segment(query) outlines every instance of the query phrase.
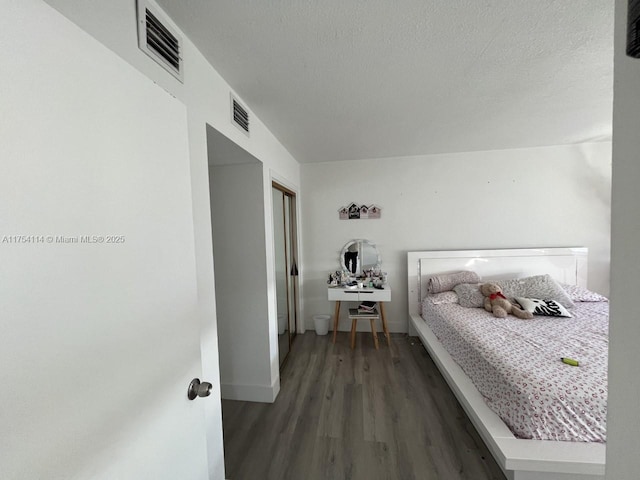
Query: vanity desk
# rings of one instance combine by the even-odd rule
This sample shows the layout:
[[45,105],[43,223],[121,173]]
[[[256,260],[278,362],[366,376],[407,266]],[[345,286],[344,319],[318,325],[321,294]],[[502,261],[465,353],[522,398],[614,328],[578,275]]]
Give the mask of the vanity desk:
[[382,289],[371,287],[355,288],[339,287],[328,287],[328,297],[329,301],[335,301],[335,310],[333,330],[333,343],[335,343],[336,339],[341,303],[342,301],[355,302],[370,301],[377,302],[378,307],[382,324],[383,331],[389,345],[390,343],[390,338],[385,315],[383,303],[391,301],[391,289],[388,285],[384,285]]

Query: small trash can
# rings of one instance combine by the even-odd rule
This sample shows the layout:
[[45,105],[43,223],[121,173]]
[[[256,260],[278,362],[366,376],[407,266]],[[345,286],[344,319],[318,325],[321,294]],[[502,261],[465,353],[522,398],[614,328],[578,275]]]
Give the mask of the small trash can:
[[327,335],[329,328],[329,321],[332,316],[325,314],[320,314],[312,316],[314,320],[316,333],[318,335]]

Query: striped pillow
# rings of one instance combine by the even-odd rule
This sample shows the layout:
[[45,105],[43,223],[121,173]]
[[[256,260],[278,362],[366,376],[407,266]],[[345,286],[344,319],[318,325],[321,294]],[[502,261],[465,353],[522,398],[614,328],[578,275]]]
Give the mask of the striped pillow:
[[530,312],[535,315],[565,317],[572,317],[565,307],[555,300],[545,300],[521,297],[515,297],[516,302],[520,305],[522,309]]

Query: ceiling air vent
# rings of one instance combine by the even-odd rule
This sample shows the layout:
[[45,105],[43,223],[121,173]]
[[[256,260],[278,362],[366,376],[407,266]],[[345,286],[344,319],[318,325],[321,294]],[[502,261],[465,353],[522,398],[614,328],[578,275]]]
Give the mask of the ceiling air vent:
[[167,21],[162,16],[159,9],[155,8],[148,2],[144,0],[138,0],[137,4],[138,8],[138,32],[139,48],[145,52],[159,64],[182,82],[183,80],[183,67],[181,54],[182,42],[181,36],[169,26]]
[[249,113],[245,107],[231,94],[231,118],[232,122],[239,128],[249,137]]

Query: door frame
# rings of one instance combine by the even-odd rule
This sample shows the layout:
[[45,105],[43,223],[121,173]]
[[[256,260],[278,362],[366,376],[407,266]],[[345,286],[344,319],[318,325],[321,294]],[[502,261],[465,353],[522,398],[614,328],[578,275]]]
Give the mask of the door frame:
[[[289,323],[291,316],[290,308],[292,303],[289,295],[293,295],[293,330],[291,324],[288,325],[289,337],[289,351],[282,363],[281,368],[285,365],[292,346],[298,333],[304,333],[300,331],[300,291],[299,280],[300,264],[299,247],[298,220],[297,216],[298,210],[297,193],[278,180],[272,179],[272,189],[275,189],[283,193],[283,203],[287,197],[291,200],[289,217],[288,221],[289,227],[289,232],[285,232],[285,242],[291,241],[289,246],[292,250],[292,257],[294,258],[297,275],[293,282],[293,292],[290,292],[288,287],[289,283],[287,281],[287,315]],[[291,276],[292,265],[287,256],[286,261],[286,273]],[[286,212],[285,207],[282,212]],[[284,224],[287,225],[286,218]]]

